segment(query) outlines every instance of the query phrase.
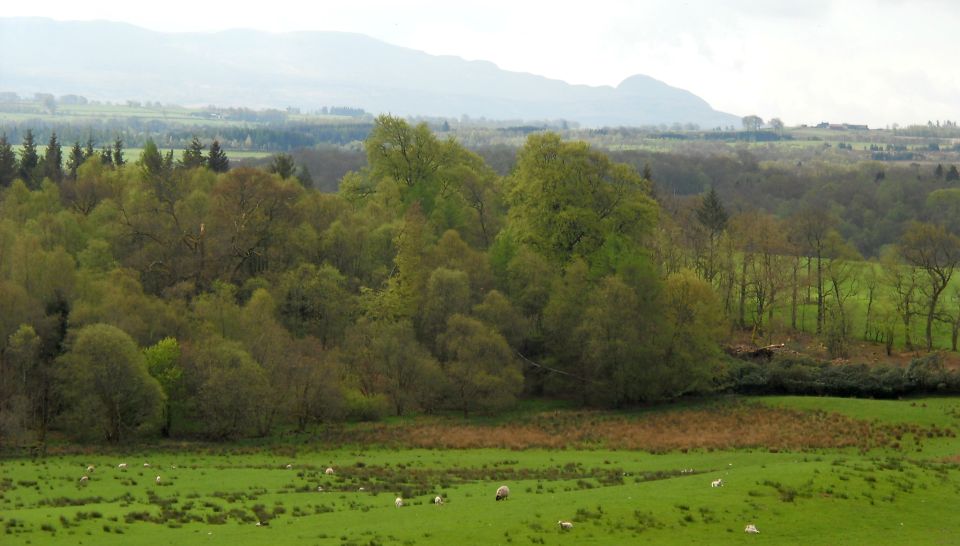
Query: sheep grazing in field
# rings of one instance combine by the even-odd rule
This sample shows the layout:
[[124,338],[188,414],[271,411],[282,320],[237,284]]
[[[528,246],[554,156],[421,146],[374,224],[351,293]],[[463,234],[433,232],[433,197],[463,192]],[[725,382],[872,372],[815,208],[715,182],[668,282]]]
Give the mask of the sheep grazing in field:
[[401,497],[397,497],[395,500],[395,505],[398,509],[399,508],[404,506],[404,502],[402,498]]
[[150,463],[145,463],[147,462],[143,463],[143,467],[145,468],[149,468],[151,467]]
[[509,496],[510,492],[508,486],[504,485],[498,488],[496,492],[496,501],[505,500]]
[[117,468],[121,470],[126,470],[128,466],[127,463],[120,463]]
[[722,479],[718,479],[711,482],[711,487],[723,487],[724,483]]
[[333,475],[335,472],[333,468],[331,467],[327,467],[324,473],[327,475]]
[[756,526],[753,524],[747,524],[744,531],[747,533],[754,534],[758,534],[760,533]]
[[84,475],[78,480],[82,483],[88,482],[89,478],[87,475]]
[[293,467],[293,465],[291,464],[287,464],[285,468],[288,469],[292,469]]
[[322,492],[323,491],[323,487],[322,486],[318,486],[317,490],[318,492]]
[[256,524],[257,527],[261,527],[268,526],[270,522],[266,521],[258,521]]
[[156,484],[159,485],[161,482],[161,478],[158,474],[155,479]]
[[436,496],[433,501],[435,505],[442,505],[444,502],[443,497],[441,496]]
[[564,521],[560,520],[562,521],[558,521],[558,526],[559,524],[560,529],[565,531],[570,530],[573,528],[573,523],[568,521]]
[[95,469],[94,465],[89,465],[86,470],[88,474],[89,473],[92,473]]

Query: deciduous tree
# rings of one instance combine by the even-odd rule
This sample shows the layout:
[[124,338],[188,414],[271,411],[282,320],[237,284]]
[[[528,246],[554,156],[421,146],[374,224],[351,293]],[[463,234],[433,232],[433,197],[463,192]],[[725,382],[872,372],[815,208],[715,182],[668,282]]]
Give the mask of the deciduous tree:
[[158,423],[164,396],[160,385],[148,372],[143,357],[132,338],[118,328],[104,324],[94,324],[78,330],[68,352],[60,359],[59,373],[61,387],[67,406],[66,418],[74,425],[73,432],[82,437],[99,437],[111,442],[118,442],[134,434],[148,430]]

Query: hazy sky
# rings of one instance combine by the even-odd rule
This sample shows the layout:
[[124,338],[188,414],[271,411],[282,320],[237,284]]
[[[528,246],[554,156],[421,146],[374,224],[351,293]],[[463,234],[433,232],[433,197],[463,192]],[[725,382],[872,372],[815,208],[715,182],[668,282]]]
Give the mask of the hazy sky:
[[162,2],[106,0],[45,0],[41,2],[7,2],[2,16],[43,16],[63,20],[101,19],[127,22],[154,30],[211,32],[231,28],[247,28],[277,32],[304,30],[336,30],[363,33],[391,43],[429,52],[492,61],[504,69],[535,73],[573,83],[614,86],[632,74],[642,73],[697,94],[717,109],[740,115],[755,113],[766,119],[779,116],[788,124],[846,121],[881,126],[941,119],[960,120],[960,71],[957,60],[960,26],[960,0],[599,0],[561,1],[487,0],[475,3],[440,0],[241,1],[167,0]]

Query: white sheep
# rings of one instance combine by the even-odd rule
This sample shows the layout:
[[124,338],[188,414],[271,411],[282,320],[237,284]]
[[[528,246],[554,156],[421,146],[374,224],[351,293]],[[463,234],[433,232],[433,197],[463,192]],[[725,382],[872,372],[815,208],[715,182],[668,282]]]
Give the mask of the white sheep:
[[292,469],[293,467],[293,465],[292,464],[288,464],[284,467],[287,469]]
[[150,464],[145,462],[144,464],[143,462],[143,467],[146,468],[150,468],[151,466]]
[[509,496],[510,492],[508,486],[502,485],[497,489],[496,494],[496,501],[505,500]]
[[92,473],[95,469],[94,465],[88,465],[87,469],[87,473]]
[[322,492],[323,491],[323,487],[322,486],[318,486],[317,490],[318,492]]
[[395,505],[398,509],[399,508],[404,506],[404,502],[402,498],[401,497],[397,497],[395,500]]
[[436,496],[433,502],[434,502],[435,505],[442,505],[444,501],[443,500],[442,496]]
[[758,534],[760,533],[756,526],[753,524],[747,524],[745,528],[745,532],[747,533],[754,534]]
[[335,472],[333,468],[331,467],[327,467],[324,473],[327,475],[333,475]]
[[161,478],[158,474],[155,479],[156,484],[159,485],[161,482]]
[[127,463],[120,463],[117,468],[121,470],[126,470],[128,466]]
[[723,487],[724,483],[722,479],[718,479],[711,482],[711,487]]
[[88,482],[89,478],[87,475],[84,475],[78,480],[82,483]]
[[560,526],[561,530],[571,530],[573,527],[573,523],[568,521],[564,521],[560,520],[562,521],[558,521],[558,525]]

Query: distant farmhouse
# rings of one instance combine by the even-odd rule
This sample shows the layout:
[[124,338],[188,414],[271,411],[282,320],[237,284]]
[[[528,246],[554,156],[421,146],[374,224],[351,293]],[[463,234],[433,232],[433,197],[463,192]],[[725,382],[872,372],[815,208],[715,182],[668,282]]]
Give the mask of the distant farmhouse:
[[844,123],[836,124],[831,123],[827,122],[822,122],[814,127],[821,129],[840,130],[868,130],[868,126],[866,125]]

